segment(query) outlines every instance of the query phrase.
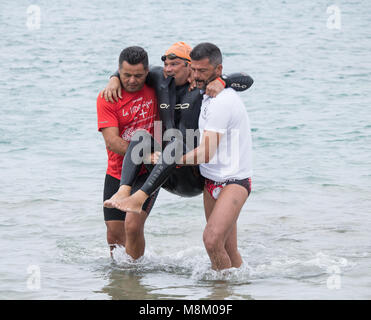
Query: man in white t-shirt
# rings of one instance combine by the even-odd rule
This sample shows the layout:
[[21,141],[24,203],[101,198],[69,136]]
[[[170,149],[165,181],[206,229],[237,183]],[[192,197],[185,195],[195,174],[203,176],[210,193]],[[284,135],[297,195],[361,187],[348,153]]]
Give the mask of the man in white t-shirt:
[[[211,261],[213,269],[218,270],[234,267],[239,268],[243,262],[237,246],[237,221],[240,211],[251,191],[252,161],[252,146],[249,119],[243,103],[237,93],[232,89],[225,89],[215,98],[204,95],[199,118],[199,127],[201,135],[201,141],[200,146],[184,155],[182,161],[186,164],[200,164],[201,174],[206,178],[204,192],[204,206],[207,223],[203,235],[204,244]],[[222,55],[218,47],[210,43],[201,43],[194,48],[191,53],[191,68],[198,88],[204,89],[209,82],[219,77],[222,73]]]

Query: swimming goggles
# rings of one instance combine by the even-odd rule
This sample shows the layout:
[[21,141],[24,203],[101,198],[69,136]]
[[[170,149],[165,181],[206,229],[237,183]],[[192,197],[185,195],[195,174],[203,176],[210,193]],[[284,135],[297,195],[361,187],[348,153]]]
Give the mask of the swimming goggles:
[[173,60],[177,58],[181,59],[185,61],[190,62],[190,60],[189,59],[180,57],[173,53],[171,53],[167,55],[163,55],[161,58],[162,61],[165,61],[166,59],[167,58],[171,60]]

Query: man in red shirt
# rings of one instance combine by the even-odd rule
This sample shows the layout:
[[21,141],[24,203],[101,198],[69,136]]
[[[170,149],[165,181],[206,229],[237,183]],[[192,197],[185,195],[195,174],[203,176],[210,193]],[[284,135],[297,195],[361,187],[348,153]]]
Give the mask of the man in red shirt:
[[[153,136],[154,122],[157,116],[157,103],[154,90],[146,85],[145,81],[148,73],[148,54],[143,48],[134,46],[124,49],[121,53],[119,59],[119,74],[123,89],[122,97],[116,102],[108,102],[98,94],[97,103],[98,130],[102,132],[106,146],[108,157],[108,167],[106,173],[104,189],[104,201],[111,198],[119,190],[123,159],[132,136],[138,130],[146,130]],[[104,207],[104,217],[107,230],[107,241],[111,250],[117,245],[125,246],[126,243],[130,249],[144,254],[144,223],[157,197],[157,193],[150,198],[143,207],[144,214],[139,215],[128,212],[126,213],[117,209]],[[135,189],[139,189],[149,175],[143,167],[135,183]]]

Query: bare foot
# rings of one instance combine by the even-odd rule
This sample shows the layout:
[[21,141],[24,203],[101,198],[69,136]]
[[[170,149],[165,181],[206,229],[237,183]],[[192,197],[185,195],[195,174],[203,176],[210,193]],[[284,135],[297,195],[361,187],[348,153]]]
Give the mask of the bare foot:
[[118,200],[126,198],[130,196],[131,188],[130,186],[122,185],[116,193],[109,199],[105,201],[104,202],[103,206],[107,208],[115,208],[115,207],[114,203]]
[[147,200],[148,196],[145,192],[139,190],[132,195],[128,197],[116,199],[113,203],[114,207],[122,211],[129,212],[137,213],[140,214],[142,210],[142,207],[145,201]]

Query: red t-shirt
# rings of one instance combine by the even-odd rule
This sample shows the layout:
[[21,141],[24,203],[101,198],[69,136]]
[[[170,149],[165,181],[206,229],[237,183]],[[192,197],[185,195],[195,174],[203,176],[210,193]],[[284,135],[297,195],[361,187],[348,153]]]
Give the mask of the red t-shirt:
[[[154,90],[144,84],[144,87],[139,91],[131,93],[122,90],[123,98],[114,103],[108,102],[103,98],[101,98],[99,93],[97,100],[97,107],[98,129],[100,132],[103,128],[110,127],[118,127],[120,136],[125,140],[129,142],[136,129],[145,129],[153,136],[153,132],[154,122],[157,118],[157,102]],[[108,159],[108,167],[106,173],[118,179],[122,178],[121,177],[123,157],[107,149]]]

